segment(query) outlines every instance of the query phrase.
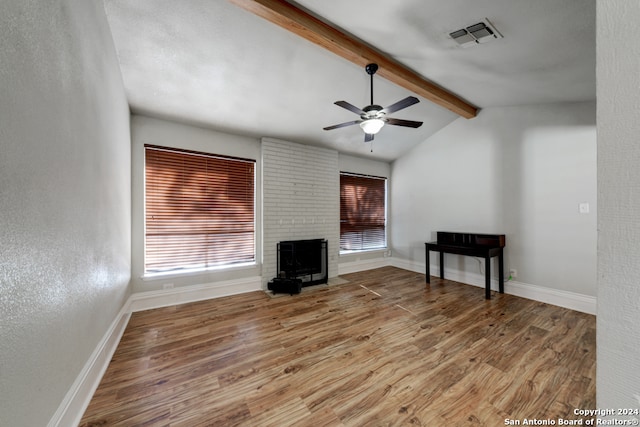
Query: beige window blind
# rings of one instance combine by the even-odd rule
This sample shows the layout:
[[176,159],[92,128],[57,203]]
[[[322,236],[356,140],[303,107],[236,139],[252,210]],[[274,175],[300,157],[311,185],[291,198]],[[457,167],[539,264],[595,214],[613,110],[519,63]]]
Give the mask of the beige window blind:
[[386,247],[386,178],[367,176],[341,172],[340,179],[340,249],[344,251],[377,249]]
[[255,161],[149,145],[145,145],[145,274],[211,268],[255,261]]

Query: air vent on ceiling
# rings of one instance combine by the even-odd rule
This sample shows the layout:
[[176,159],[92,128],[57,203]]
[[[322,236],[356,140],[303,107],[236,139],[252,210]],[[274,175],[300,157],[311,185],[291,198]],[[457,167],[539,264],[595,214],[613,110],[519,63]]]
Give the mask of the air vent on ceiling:
[[486,18],[483,21],[449,33],[449,36],[458,43],[461,47],[468,47],[492,41],[503,37]]

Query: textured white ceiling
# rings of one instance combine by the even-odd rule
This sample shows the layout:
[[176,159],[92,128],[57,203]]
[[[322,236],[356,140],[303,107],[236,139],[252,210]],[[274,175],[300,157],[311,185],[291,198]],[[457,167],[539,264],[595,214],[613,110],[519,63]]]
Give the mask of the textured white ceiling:
[[[345,100],[359,107],[369,105],[369,78],[363,69],[224,0],[105,0],[105,6],[119,57],[127,95],[133,112],[171,119],[230,132],[258,137],[265,136],[328,147],[347,153],[391,161],[459,117],[454,114],[421,98],[420,103],[391,115],[397,118],[425,121],[419,130],[388,125],[376,136],[373,148],[363,142],[363,134],[358,125],[324,132],[325,126],[357,119],[356,115],[332,104],[338,100]],[[393,57],[426,78],[480,107],[595,100],[595,0],[349,0],[299,0],[297,4]],[[469,48],[461,48],[447,36],[449,32],[478,22],[487,17],[503,35],[503,39]],[[374,80],[374,103],[385,106],[413,94],[377,76]]]

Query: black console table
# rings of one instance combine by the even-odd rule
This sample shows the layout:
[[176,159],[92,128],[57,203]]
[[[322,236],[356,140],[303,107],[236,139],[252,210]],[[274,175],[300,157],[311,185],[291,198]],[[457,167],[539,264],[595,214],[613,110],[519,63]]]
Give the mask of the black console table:
[[439,231],[437,234],[437,241],[425,243],[426,261],[426,283],[430,283],[430,251],[435,251],[440,253],[440,278],[444,279],[444,253],[480,257],[485,258],[485,299],[491,299],[490,272],[490,261],[492,257],[498,256],[499,260],[499,269],[498,273],[499,281],[499,292],[504,294],[504,260],[503,249],[505,246],[505,235],[501,234],[483,234],[471,233],[443,232]]

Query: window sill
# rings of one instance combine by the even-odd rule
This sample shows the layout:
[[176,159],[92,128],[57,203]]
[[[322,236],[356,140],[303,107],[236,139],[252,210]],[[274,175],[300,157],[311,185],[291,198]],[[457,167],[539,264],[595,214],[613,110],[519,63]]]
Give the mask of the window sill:
[[147,281],[183,277],[200,276],[218,272],[223,272],[243,270],[247,270],[254,268],[258,265],[255,261],[250,263],[244,263],[227,266],[223,266],[199,269],[190,269],[153,273],[148,273],[144,274],[140,277],[143,281]]
[[383,248],[368,249],[358,250],[342,250],[338,253],[342,256],[343,255],[351,255],[367,253],[373,253],[378,252],[383,253],[388,251],[389,250],[388,246]]

